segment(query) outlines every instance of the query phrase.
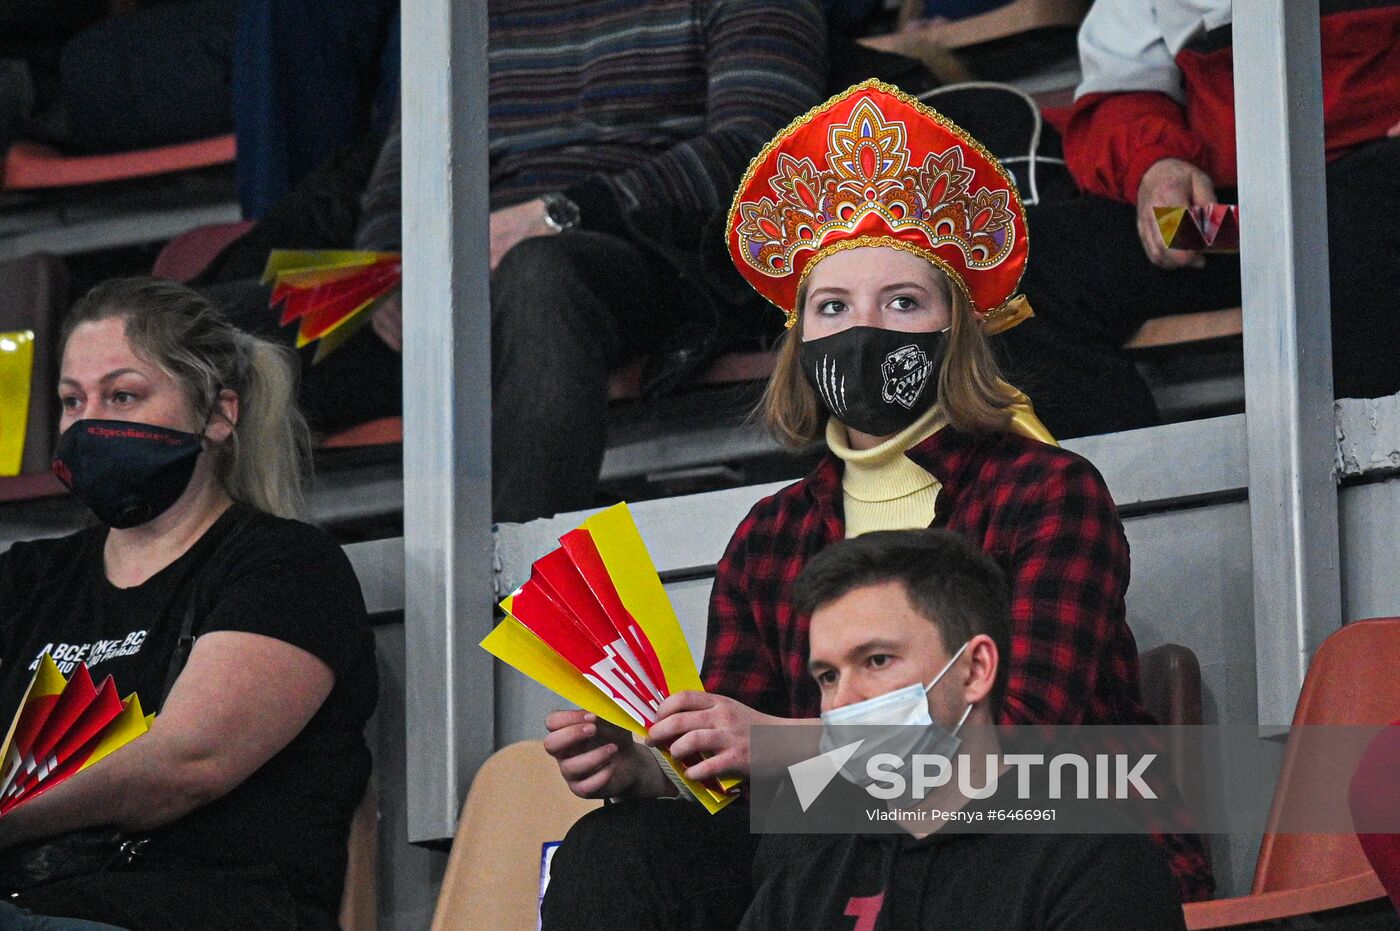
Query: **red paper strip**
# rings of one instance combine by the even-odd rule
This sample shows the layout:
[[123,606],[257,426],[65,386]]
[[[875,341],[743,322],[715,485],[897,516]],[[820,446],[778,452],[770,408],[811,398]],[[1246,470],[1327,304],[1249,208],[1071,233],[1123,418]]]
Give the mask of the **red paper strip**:
[[601,647],[588,636],[574,615],[553,599],[547,589],[532,578],[512,599],[512,615],[582,674],[594,685],[610,697],[626,712],[644,726],[649,727],[655,722],[655,701],[646,687],[629,667],[614,643]]
[[12,788],[11,794],[16,801],[21,800],[37,785],[46,783],[54,778],[56,771],[86,745],[94,746],[103,729],[122,712],[122,703],[112,677],[108,676],[91,700],[68,728],[43,746],[36,744],[31,757],[36,766],[20,778]]
[[652,645],[622,601],[590,534],[583,528],[577,528],[560,538],[561,546],[581,575],[597,602],[608,616],[613,626],[627,641],[651,680],[662,694],[667,696],[671,694],[661,663]]

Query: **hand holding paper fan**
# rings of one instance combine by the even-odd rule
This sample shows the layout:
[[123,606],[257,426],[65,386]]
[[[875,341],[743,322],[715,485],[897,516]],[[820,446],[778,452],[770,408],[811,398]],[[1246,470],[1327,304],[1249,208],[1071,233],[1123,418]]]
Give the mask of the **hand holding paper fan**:
[[[603,511],[560,539],[561,546],[534,563],[529,580],[501,604],[508,616],[481,642],[484,649],[559,695],[610,722],[643,737],[657,718],[657,708],[666,697],[680,691],[703,691],[697,669],[671,605],[625,503]],[[732,801],[737,780],[708,780],[701,784],[683,777],[684,766],[672,765],[686,787],[712,813]]]
[[270,307],[282,306],[281,326],[300,321],[296,345],[298,349],[318,341],[314,363],[333,351],[369,320],[369,313],[379,300],[399,286],[402,278],[402,262],[399,254],[358,251],[311,251],[275,250],[270,254],[263,276],[263,283],[273,283]]
[[1189,207],[1154,207],[1154,212],[1164,243],[1168,248],[1211,253],[1237,253],[1239,245],[1238,209],[1237,205],[1209,204]]
[[121,700],[111,676],[95,687],[86,665],[81,663],[66,681],[49,654],[44,654],[0,750],[0,815],[54,787],[147,732],[150,719],[144,715],[138,698],[134,693]]

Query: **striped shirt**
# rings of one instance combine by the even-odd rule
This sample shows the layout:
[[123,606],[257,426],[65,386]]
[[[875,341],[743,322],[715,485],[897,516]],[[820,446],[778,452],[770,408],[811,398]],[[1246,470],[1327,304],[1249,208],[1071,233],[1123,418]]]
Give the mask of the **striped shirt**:
[[[580,204],[583,227],[617,233],[627,212],[659,210],[704,216],[726,208],[746,164],[781,127],[821,101],[826,79],[825,27],[815,0],[493,0],[489,7],[489,179],[492,210],[560,190]],[[370,249],[398,246],[398,127],[396,122],[364,200],[360,244]]]

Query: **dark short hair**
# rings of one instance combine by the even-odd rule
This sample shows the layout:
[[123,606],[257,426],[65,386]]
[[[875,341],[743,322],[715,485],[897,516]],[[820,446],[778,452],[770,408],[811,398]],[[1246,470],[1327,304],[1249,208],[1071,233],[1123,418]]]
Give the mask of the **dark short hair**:
[[986,634],[995,642],[1000,659],[989,705],[994,714],[999,711],[1006,686],[1010,653],[1010,601],[1007,577],[994,560],[964,538],[947,530],[901,530],[873,532],[834,544],[810,559],[797,578],[791,598],[798,613],[809,617],[818,609],[857,589],[893,581],[901,583],[914,610],[937,626],[943,646],[950,654],[977,634]]

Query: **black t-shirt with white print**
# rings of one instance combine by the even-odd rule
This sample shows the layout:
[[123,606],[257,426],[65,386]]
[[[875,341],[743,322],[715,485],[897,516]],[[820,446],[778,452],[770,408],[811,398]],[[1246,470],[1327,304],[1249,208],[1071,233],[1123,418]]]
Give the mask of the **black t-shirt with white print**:
[[272,864],[285,875],[293,896],[306,905],[334,916],[343,882],[348,826],[367,783],[371,758],[362,731],[377,701],[378,685],[371,635],[358,582],[343,552],[322,531],[234,504],[182,557],[140,585],[122,590],[106,580],[102,554],[107,528],[94,527],[60,539],[17,544],[0,556],[0,727],[9,725],[43,652],[49,653],[67,677],[81,660],[87,663],[96,685],[111,674],[121,696],[136,692],[146,713],[156,712],[189,600],[195,603],[193,634],[238,630],[272,637],[301,648],[324,662],[336,674],[333,689],[321,708],[293,741],[229,794],[153,832],[145,853],[163,863],[213,865]]

